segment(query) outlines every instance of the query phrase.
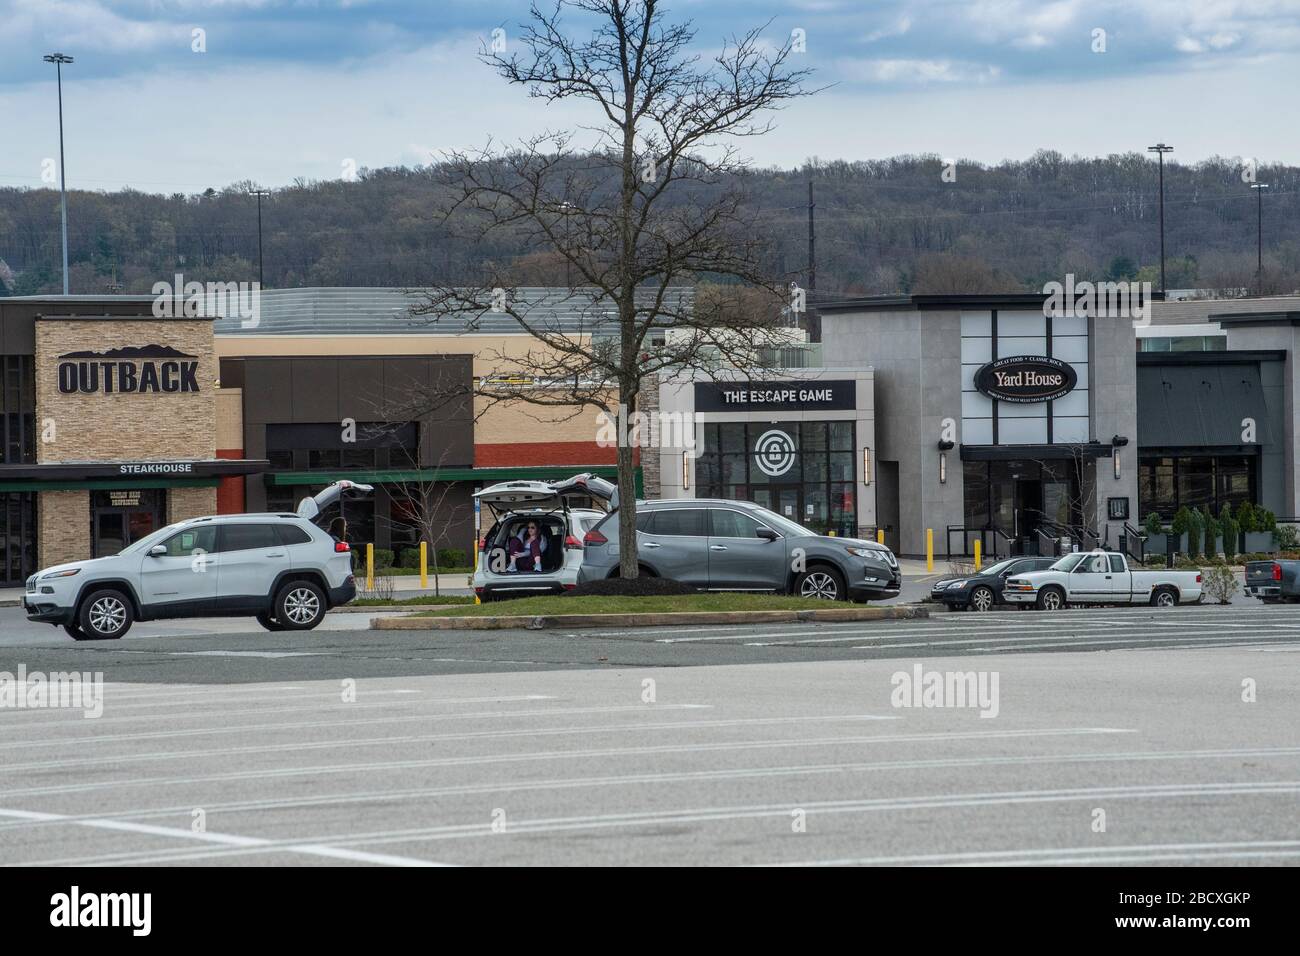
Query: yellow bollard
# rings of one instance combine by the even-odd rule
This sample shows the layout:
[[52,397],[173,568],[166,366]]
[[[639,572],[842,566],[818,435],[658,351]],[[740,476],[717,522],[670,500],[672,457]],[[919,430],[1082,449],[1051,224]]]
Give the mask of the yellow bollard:
[[427,542],[421,541],[419,546],[420,558],[420,585],[423,590],[428,587],[427,571]]
[[367,543],[366,548],[366,586],[367,590],[372,591],[374,587],[374,547],[373,543]]
[[974,547],[974,566],[976,571],[981,570],[981,540],[976,540]]
[[933,572],[934,568],[933,535],[933,529],[927,529],[926,536],[927,571]]
[[877,529],[877,542],[881,544],[885,544],[885,533],[883,529]]

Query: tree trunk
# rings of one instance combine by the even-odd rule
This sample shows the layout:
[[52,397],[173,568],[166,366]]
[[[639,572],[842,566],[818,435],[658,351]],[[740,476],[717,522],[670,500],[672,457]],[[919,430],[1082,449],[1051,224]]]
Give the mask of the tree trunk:
[[[617,453],[619,507],[618,514],[620,573],[625,580],[638,577],[638,559],[636,541],[636,499],[634,449],[627,433],[627,420],[619,422],[619,441]],[[636,397],[634,393],[625,402],[626,413],[629,417],[635,408]]]

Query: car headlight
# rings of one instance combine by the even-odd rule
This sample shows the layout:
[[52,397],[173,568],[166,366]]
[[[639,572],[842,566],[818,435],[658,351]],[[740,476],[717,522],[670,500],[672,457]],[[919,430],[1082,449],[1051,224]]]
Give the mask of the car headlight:
[[51,572],[41,575],[41,580],[74,576],[79,573],[80,568],[73,568],[64,570]]
[[870,560],[874,560],[881,563],[885,563],[883,556],[879,552],[874,549],[853,547],[846,547],[846,551],[850,554]]
[[966,586],[968,582],[965,579],[950,582],[947,587],[950,589],[954,589],[961,588]]

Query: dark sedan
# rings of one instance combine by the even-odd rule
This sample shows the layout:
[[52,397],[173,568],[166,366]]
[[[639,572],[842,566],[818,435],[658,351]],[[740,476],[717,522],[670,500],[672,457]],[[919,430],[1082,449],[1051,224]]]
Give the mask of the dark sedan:
[[1002,593],[1005,582],[1010,575],[1046,569],[1059,559],[1054,557],[1022,557],[1008,559],[966,576],[941,580],[935,583],[931,591],[931,598],[947,605],[949,611],[968,610],[989,611],[1003,602]]

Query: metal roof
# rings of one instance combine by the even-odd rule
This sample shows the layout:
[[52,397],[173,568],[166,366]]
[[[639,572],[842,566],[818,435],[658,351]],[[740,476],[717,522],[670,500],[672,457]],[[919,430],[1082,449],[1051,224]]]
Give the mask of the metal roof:
[[[465,314],[463,320],[410,315],[409,310],[422,301],[418,291],[395,288],[319,288],[261,290],[259,320],[254,324],[235,316],[217,318],[214,329],[218,336],[306,335],[454,335],[471,331],[482,334],[527,334],[515,319],[505,313]],[[612,336],[616,330],[613,302],[600,299],[593,290],[554,288],[520,288],[512,292],[518,309],[536,326],[555,332]],[[670,289],[664,308],[671,311],[691,308],[695,291],[690,286]],[[638,304],[651,305],[653,290],[638,294]]]

